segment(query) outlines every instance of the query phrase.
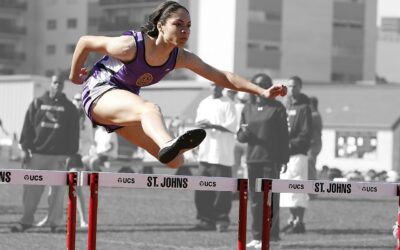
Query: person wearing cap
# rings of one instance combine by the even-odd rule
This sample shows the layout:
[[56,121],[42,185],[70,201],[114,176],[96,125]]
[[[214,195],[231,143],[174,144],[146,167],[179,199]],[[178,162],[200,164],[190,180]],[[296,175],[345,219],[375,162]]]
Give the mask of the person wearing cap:
[[[279,179],[279,174],[281,170],[289,160],[288,136],[287,117],[286,110],[282,103],[276,100],[264,98],[259,96],[251,95],[250,100],[243,109],[240,121],[240,128],[237,134],[238,141],[248,144],[246,158],[248,171],[249,185],[249,194],[252,218],[252,229],[253,240],[248,243],[247,247],[261,248],[263,213],[263,195],[259,192],[255,192],[256,178],[266,178]],[[274,192],[272,204],[273,209],[272,224],[270,236],[270,241],[279,241],[279,194]],[[260,73],[253,77],[252,82],[263,88],[268,88],[272,86],[272,79],[264,73]]]

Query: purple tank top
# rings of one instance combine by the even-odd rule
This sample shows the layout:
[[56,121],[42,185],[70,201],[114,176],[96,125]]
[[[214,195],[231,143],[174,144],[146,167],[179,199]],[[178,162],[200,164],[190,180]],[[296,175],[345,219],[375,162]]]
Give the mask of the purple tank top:
[[148,65],[145,59],[145,47],[143,35],[141,32],[127,31],[122,34],[125,35],[129,35],[133,36],[136,42],[136,46],[137,50],[135,58],[131,61],[127,63],[124,63],[117,59],[107,56],[104,57],[95,64],[93,68],[93,74],[96,78],[98,71],[106,70],[112,74],[109,80],[110,84],[116,85],[117,87],[131,91],[134,93],[139,94],[140,88],[154,84],[158,82],[167,74],[175,68],[176,61],[178,52],[178,48],[174,48],[166,62],[160,66],[152,66]]

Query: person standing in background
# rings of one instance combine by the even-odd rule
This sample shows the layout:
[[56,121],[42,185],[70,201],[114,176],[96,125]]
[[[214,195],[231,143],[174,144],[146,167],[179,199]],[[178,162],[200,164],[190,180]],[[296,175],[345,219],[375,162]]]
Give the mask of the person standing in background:
[[[42,170],[52,170],[65,171],[67,158],[77,154],[79,147],[79,116],[76,108],[63,92],[64,85],[64,81],[59,75],[52,75],[49,90],[40,97],[33,100],[30,105],[26,113],[21,134],[20,143],[22,151],[22,158],[25,164],[25,169]],[[12,232],[23,232],[33,226],[34,220],[34,216],[44,190],[44,186],[36,185],[23,185],[23,215],[18,224],[10,228]],[[47,223],[50,227],[52,232],[56,232],[57,228],[60,227],[63,221],[63,204],[65,193],[65,186],[51,186],[51,194],[48,200],[49,204]]]
[[[308,179],[313,180],[319,179],[317,177],[316,163],[318,154],[319,154],[322,148],[322,131],[323,125],[322,118],[319,112],[318,107],[318,101],[317,97],[312,96],[310,99],[310,104],[312,119],[312,137],[310,149],[308,151]],[[318,196],[315,194],[309,194],[309,197],[311,200],[316,198]]]
[[[240,127],[240,119],[242,111],[245,105],[249,99],[249,94],[244,92],[239,92],[229,89],[224,89],[224,95],[228,97],[232,102],[235,107],[236,115],[235,138],[236,134]],[[234,163],[232,171],[232,175],[235,179],[240,176],[247,179],[247,173],[245,173],[245,168],[242,164],[242,158],[245,158],[247,144],[239,142],[236,139],[234,147]],[[238,193],[235,191],[234,196]]]
[[[257,249],[261,249],[263,214],[263,194],[259,192],[255,192],[256,178],[267,178],[278,179],[282,166],[286,165],[289,159],[288,135],[287,118],[286,110],[282,103],[278,101],[259,97],[252,95],[248,104],[246,104],[242,112],[240,123],[240,128],[237,133],[237,137],[240,142],[247,143],[247,153],[246,157],[249,181],[249,195],[251,207],[253,240],[247,244],[247,247],[253,247]],[[279,193],[273,193],[272,205],[273,209],[270,236],[270,241],[279,241]],[[272,86],[272,79],[267,75],[262,73],[254,76],[252,82],[263,88],[268,88]]]
[[[234,168],[236,171],[236,177],[248,178],[248,173],[246,163],[246,161],[247,143],[242,143],[237,140],[236,140],[234,148]],[[243,92],[239,92],[237,95],[237,100],[238,100],[235,106],[237,117],[237,123],[238,125],[236,129],[236,133],[240,128],[240,120],[244,106],[249,102],[250,94]]]
[[[86,170],[82,161],[82,153],[90,150],[85,147],[90,140],[92,131],[91,126],[87,126],[86,121],[87,119],[85,115],[83,110],[81,96],[79,92],[73,96],[72,102],[75,106],[77,108],[79,119],[80,136],[79,139],[79,150],[77,154],[68,158],[66,162],[66,169],[69,171],[81,171]],[[87,228],[88,226],[86,212],[84,195],[83,192],[83,188],[79,186],[76,187],[77,201],[77,208],[80,220],[80,228]],[[37,223],[36,226],[40,227],[48,224],[48,219],[49,213],[44,218]],[[52,191],[50,186],[48,195],[50,200]]]
[[[227,97],[222,95],[223,88],[213,83],[213,94],[207,97],[201,101],[198,107],[195,121],[198,126],[207,131],[207,136],[203,142],[199,147],[198,158],[199,165],[198,172],[198,176],[221,177],[232,177],[233,153],[234,142],[235,142],[234,134],[236,127],[236,114],[233,102]],[[226,231],[230,223],[229,215],[232,204],[232,193],[219,191],[201,191],[195,190],[195,203],[197,211],[197,218],[200,222],[195,226],[194,230],[217,230],[221,232]]]
[[[285,100],[288,117],[289,141],[289,151],[290,157],[287,166],[287,170],[281,173],[280,179],[304,180],[308,180],[308,160],[307,153],[310,147],[312,132],[312,122],[311,111],[309,103],[309,98],[301,92],[302,86],[302,82],[301,78],[294,76],[289,79],[287,98]],[[288,207],[290,212],[290,217],[287,225],[281,230],[286,233],[305,233],[306,229],[303,221],[306,208],[308,207],[308,194],[302,193],[281,193],[280,206],[283,207]]]
[[316,97],[312,96],[311,98],[310,96],[310,104],[312,119],[312,128],[313,128],[311,144],[310,148],[308,151],[308,161],[309,179],[312,180],[318,179],[317,178],[316,163],[317,157],[320,152],[322,148],[322,132],[323,124],[321,116],[318,109],[318,100]]

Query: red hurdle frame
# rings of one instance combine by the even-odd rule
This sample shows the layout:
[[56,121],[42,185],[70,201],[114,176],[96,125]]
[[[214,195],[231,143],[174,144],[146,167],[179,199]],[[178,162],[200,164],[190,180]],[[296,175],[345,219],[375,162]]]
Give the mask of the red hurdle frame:
[[247,217],[247,213],[248,191],[248,179],[238,179],[239,199],[239,215],[238,244],[238,250],[245,250],[246,248],[246,237]]
[[98,173],[93,173],[89,174],[90,195],[89,212],[88,233],[88,250],[95,250],[96,248],[96,242],[97,220],[98,198],[98,183],[99,177]]
[[397,188],[397,196],[399,197],[398,206],[398,211],[397,228],[397,235],[396,246],[396,250],[400,250],[400,186],[398,183]]
[[76,230],[76,207],[77,199],[76,195],[77,177],[77,172],[69,172],[67,178],[67,183],[69,188],[68,195],[68,208],[67,229],[67,235],[66,240],[67,250],[75,250]]
[[261,190],[263,190],[263,220],[262,241],[262,250],[269,250],[270,238],[271,217],[272,213],[271,200],[272,202],[272,179],[263,179],[261,185]]
[[[262,245],[262,250],[269,250],[270,231],[271,223],[271,219],[272,209],[271,205],[272,195],[272,179],[262,179],[261,188],[261,189],[263,193],[263,203],[264,201],[263,208],[263,222]],[[396,250],[400,250],[400,184],[398,184],[397,187],[397,196],[399,197],[398,204],[398,210],[397,227],[398,227],[396,243]]]
[[[88,250],[95,250],[96,248],[97,217],[98,201],[99,173],[89,173],[90,197],[89,211],[88,234]],[[246,250],[246,236],[247,214],[248,190],[248,179],[238,179],[238,190],[240,195],[239,204],[238,241],[238,250]]]

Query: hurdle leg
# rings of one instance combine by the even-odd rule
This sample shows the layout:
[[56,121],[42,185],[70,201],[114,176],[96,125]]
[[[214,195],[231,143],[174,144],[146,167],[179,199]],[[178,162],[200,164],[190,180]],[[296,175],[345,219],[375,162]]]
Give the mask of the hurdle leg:
[[272,211],[271,205],[272,201],[272,180],[270,179],[263,179],[262,181],[263,199],[263,220],[262,241],[262,250],[269,250],[270,238],[271,217]]
[[240,179],[238,180],[240,196],[239,205],[239,219],[238,240],[238,250],[245,250],[246,248],[246,237],[247,217],[247,213],[248,193],[248,180],[246,179]]
[[397,185],[397,193],[399,201],[398,202],[398,211],[397,228],[397,237],[396,246],[396,250],[400,250],[400,185]]
[[67,250],[75,250],[76,228],[76,205],[77,199],[76,194],[77,176],[77,172],[69,172],[68,175],[68,179],[67,177],[69,189],[68,196],[69,201],[68,204],[68,210],[67,229]]
[[88,250],[95,250],[96,248],[96,239],[97,223],[97,219],[98,197],[98,173],[92,173],[89,175],[90,191],[90,197],[89,212],[88,233]]

